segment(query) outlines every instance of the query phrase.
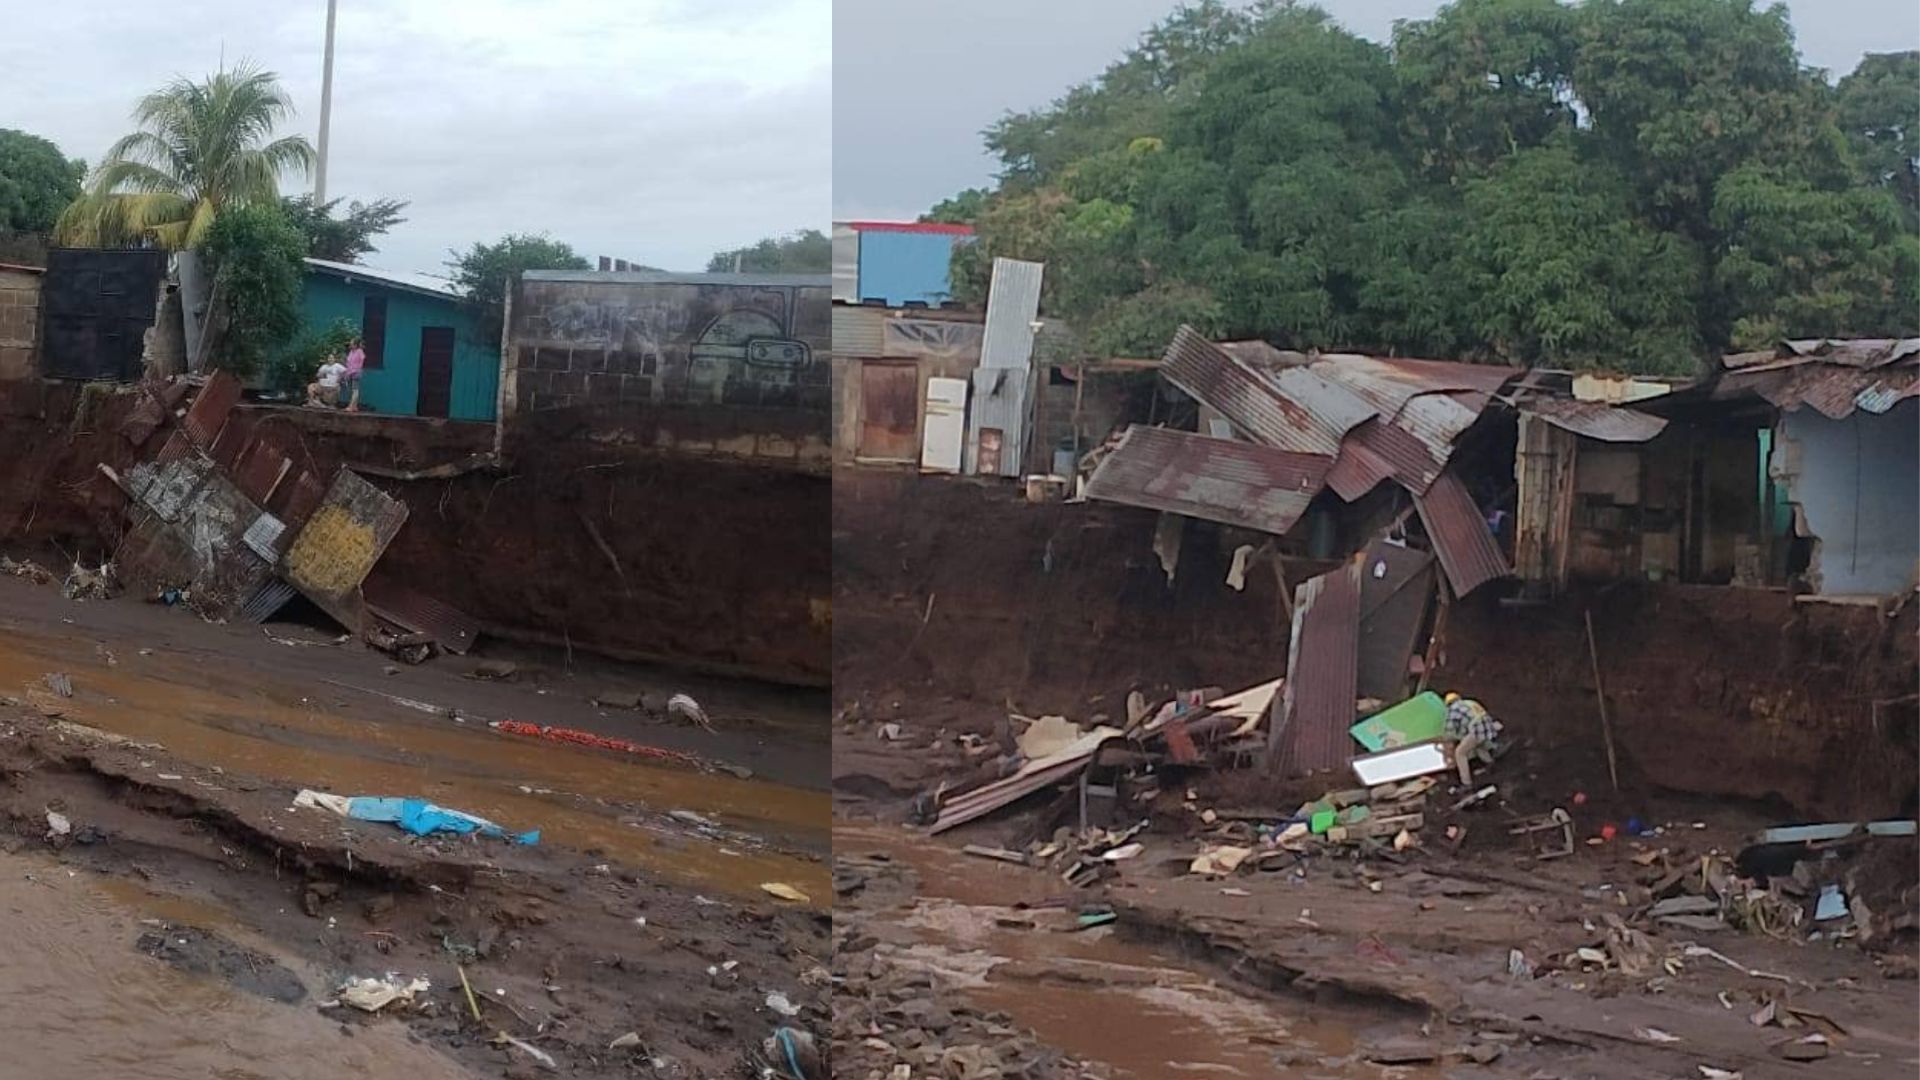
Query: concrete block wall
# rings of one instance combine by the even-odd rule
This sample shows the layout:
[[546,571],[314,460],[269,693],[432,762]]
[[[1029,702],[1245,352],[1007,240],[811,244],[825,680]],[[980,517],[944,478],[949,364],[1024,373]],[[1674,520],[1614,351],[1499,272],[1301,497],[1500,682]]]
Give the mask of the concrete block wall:
[[587,406],[718,405],[818,412],[824,425],[831,403],[828,357],[831,343],[829,287],[767,284],[658,282],[616,272],[604,275],[571,275],[569,280],[527,280],[515,287],[507,336],[503,396],[508,416]]
[[38,370],[36,349],[37,339],[41,274],[29,271],[0,268],[0,380],[20,380],[34,378]]

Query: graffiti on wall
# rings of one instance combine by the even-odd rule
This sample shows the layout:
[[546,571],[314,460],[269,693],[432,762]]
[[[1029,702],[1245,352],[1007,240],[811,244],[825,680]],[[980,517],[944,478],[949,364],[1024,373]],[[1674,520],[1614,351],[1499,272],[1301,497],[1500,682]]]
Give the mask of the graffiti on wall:
[[828,374],[823,360],[829,336],[828,288],[783,284],[606,281],[598,282],[527,280],[516,292],[512,333],[515,399],[539,410],[584,403],[693,401],[750,404],[792,403],[815,394],[824,402]]

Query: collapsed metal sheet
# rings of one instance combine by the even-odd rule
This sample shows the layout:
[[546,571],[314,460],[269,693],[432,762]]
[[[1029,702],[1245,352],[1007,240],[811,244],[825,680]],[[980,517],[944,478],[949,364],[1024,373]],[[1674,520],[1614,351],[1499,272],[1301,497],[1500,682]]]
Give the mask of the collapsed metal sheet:
[[1517,369],[1447,362],[1376,357],[1353,354],[1330,354],[1322,357],[1311,366],[1312,370],[1341,384],[1368,404],[1377,414],[1390,419],[1396,418],[1411,400],[1419,396],[1454,391],[1477,391],[1489,395],[1498,391],[1520,373]]
[[363,592],[369,608],[380,617],[414,632],[429,634],[444,650],[463,655],[472,647],[483,628],[479,620],[441,601],[375,575],[364,583]]
[[1405,697],[1411,658],[1435,588],[1433,558],[1429,553],[1376,539],[1367,549],[1361,562],[1360,611],[1358,638],[1357,695],[1392,703]]
[[1133,425],[1097,468],[1086,487],[1087,498],[1168,512],[1279,535],[1287,532],[1304,512],[1323,484],[1331,459],[1326,456],[1288,452],[1241,441],[1217,439],[1195,433]]
[[1488,581],[1511,575],[1512,570],[1489,529],[1485,519],[1456,473],[1450,468],[1445,470],[1424,495],[1414,495],[1415,506],[1456,596],[1464,596]]
[[285,555],[283,573],[288,582],[349,629],[358,632],[363,620],[361,585],[407,518],[408,508],[347,469],[339,469],[325,498],[300,530]]
[[1329,475],[1329,485],[1347,501],[1355,501],[1385,479],[1394,478],[1414,493],[1425,491],[1444,466],[1434,456],[1430,448],[1416,436],[1377,417],[1354,429],[1343,443],[1339,457]]
[[212,445],[222,429],[232,408],[240,401],[243,388],[239,380],[225,370],[215,371],[202,388],[185,416],[182,426],[195,445],[205,449]]
[[270,568],[245,542],[246,531],[260,515],[260,509],[203,458],[192,456],[158,466],[143,464],[130,471],[147,513],[140,516],[121,543],[115,558],[127,580],[140,588],[185,588],[190,595],[193,608],[209,618],[231,618],[270,575]]
[[1305,581],[1297,588],[1286,678],[1282,686],[1279,719],[1270,752],[1283,776],[1343,768],[1353,758],[1350,729],[1355,717],[1361,562],[1356,559],[1337,569]]
[[1667,425],[1666,419],[1635,410],[1593,402],[1584,402],[1550,398],[1528,400],[1519,407],[1521,412],[1573,433],[1600,441],[1617,442],[1645,442],[1657,436]]
[[[1197,400],[1219,411],[1240,431],[1256,441],[1278,449],[1331,456],[1337,454],[1342,436],[1372,415],[1372,409],[1348,392],[1301,368],[1287,368],[1280,372],[1260,372],[1216,347],[1189,326],[1179,328],[1163,357],[1162,371],[1168,381]],[[1287,394],[1299,395],[1303,400],[1292,399]]]

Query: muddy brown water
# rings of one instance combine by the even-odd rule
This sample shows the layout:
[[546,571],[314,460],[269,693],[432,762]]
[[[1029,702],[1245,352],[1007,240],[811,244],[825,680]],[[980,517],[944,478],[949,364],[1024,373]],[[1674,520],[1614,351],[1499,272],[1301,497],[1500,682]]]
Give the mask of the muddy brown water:
[[[789,836],[825,832],[828,796],[768,782],[648,765],[558,744],[495,734],[482,724],[426,715],[371,694],[283,682],[252,666],[225,667],[160,649],[142,656],[136,642],[99,642],[79,631],[62,632],[15,624],[0,627],[0,695],[46,701],[45,676],[54,671],[70,676],[74,696],[54,702],[64,719],[156,744],[191,763],[274,782],[347,794],[419,796],[492,819],[512,831],[539,829],[544,839],[653,871],[690,886],[750,895],[765,881],[787,882],[815,899],[831,896],[827,867],[762,842],[756,834],[769,829]],[[668,816],[685,809],[717,821],[727,830],[722,838],[705,836]],[[652,812],[634,820],[592,803],[595,798],[642,804]]]
[[[964,855],[893,828],[842,824],[835,829],[836,849],[847,854],[881,852],[915,870],[920,889],[902,922],[913,934],[898,959],[934,971],[978,1007],[1003,1012],[1046,1044],[1079,1059],[1107,1066],[1116,1080],[1182,1080],[1289,1076],[1335,1078],[1438,1076],[1432,1070],[1388,1069],[1354,1059],[1360,1035],[1343,1023],[1314,1018],[1305,1004],[1252,995],[1222,982],[1172,950],[1123,941],[1105,927],[1076,933],[1049,930],[1046,913],[1020,910],[1008,905],[1060,895],[1043,876]],[[1003,926],[1007,920],[1035,922],[1032,929]],[[1277,1065],[1281,1053],[1306,1064]]]
[[[256,940],[217,910],[171,898],[149,896],[137,888],[70,870],[48,857],[0,854],[0,909],[6,913],[6,938],[0,1006],[6,1033],[6,1076],[140,1077],[144,1080],[334,1080],[346,1076],[391,1080],[454,1080],[469,1075],[445,1058],[409,1040],[405,1026],[393,1021],[356,1024],[351,1035],[314,1003],[330,991],[322,974]],[[158,919],[210,926],[293,969],[310,992],[308,1000],[290,1006],[238,991],[210,978],[183,973],[136,951],[133,943]]]

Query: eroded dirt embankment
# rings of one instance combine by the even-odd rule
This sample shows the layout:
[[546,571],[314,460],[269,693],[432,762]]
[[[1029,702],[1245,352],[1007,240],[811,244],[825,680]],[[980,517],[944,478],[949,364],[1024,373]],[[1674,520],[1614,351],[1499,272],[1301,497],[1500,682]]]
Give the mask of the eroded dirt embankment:
[[[506,467],[413,481],[391,477],[459,462],[492,447],[492,426],[329,414],[321,419],[291,409],[236,409],[221,445],[240,446],[257,434],[323,476],[339,465],[373,465],[365,478],[408,504],[411,516],[375,572],[453,605],[514,637],[631,659],[657,660],[814,686],[826,682],[829,667],[830,501],[827,478],[773,467],[672,455],[580,439],[543,436],[510,448]],[[99,463],[123,470],[153,451],[167,429],[141,450],[119,433],[136,397],[63,383],[17,383],[0,386],[0,543],[100,556],[126,529],[123,496],[96,471]]]
[[[1608,781],[1582,613],[1592,610],[1622,769],[1621,820],[1664,791],[1774,801],[1778,814],[1823,818],[1911,813],[1915,791],[1916,715],[1910,696],[1920,675],[1919,604],[1888,620],[1871,608],[1796,603],[1786,592],[1628,583],[1529,608],[1501,605],[1492,586],[1452,609],[1440,682],[1485,701],[1526,743],[1522,760],[1543,792],[1599,794]],[[1171,588],[1152,551],[1153,513],[1105,506],[1025,504],[1010,488],[845,469],[835,476],[835,682],[841,707],[885,719],[902,707],[924,723],[987,731],[1011,702],[1030,715],[1056,710],[1083,722],[1095,711],[1120,716],[1126,691],[1212,685],[1235,689],[1284,673],[1287,634],[1270,574],[1251,574],[1244,593],[1223,584],[1230,553],[1191,529]],[[836,774],[912,766],[888,754],[859,765],[864,746],[836,747]]]
[[914,686],[999,705],[1008,697],[1031,710],[1080,709],[1090,695],[1110,695],[1116,711],[1129,688],[1252,683],[1284,666],[1288,630],[1271,574],[1251,574],[1243,593],[1223,584],[1232,554],[1190,535],[1171,585],[1151,549],[1154,513],[1101,505],[1027,504],[1011,486],[850,469],[834,475],[834,681],[868,690]]

